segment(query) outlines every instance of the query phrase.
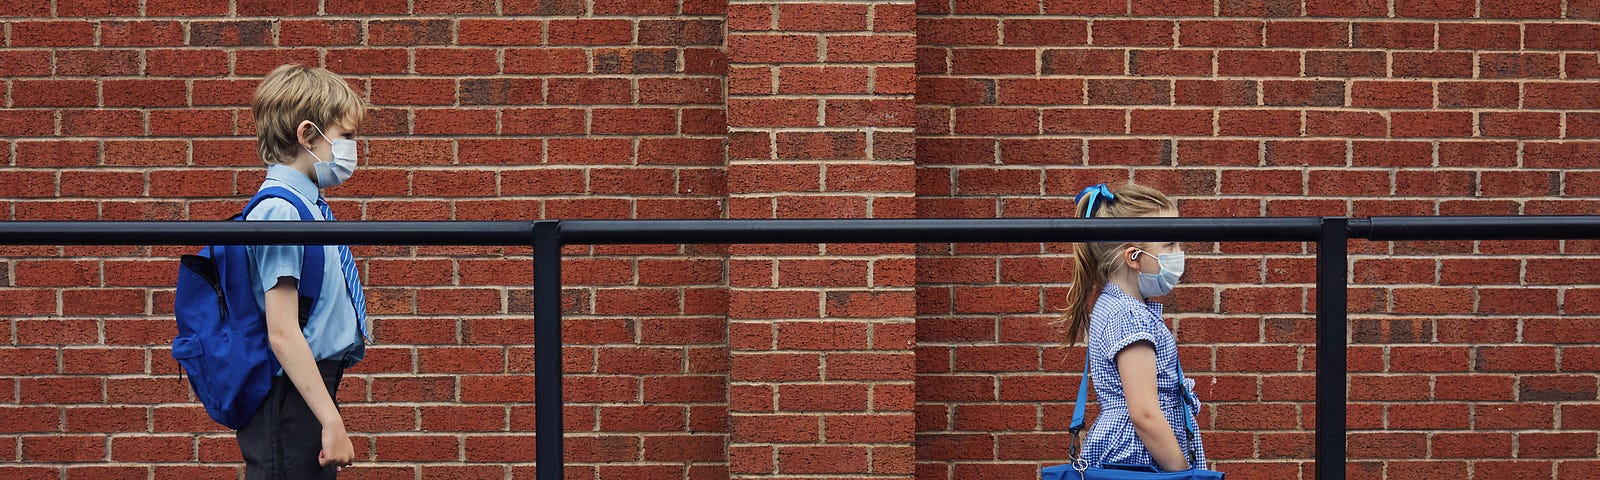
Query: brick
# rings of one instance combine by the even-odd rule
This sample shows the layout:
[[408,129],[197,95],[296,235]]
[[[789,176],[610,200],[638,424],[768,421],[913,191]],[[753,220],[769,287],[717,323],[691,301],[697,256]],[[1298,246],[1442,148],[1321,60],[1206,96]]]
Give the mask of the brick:
[[1313,112],[1306,112],[1306,133],[1316,136],[1355,136],[1355,138],[1381,138],[1389,133],[1389,120],[1377,112],[1323,112],[1318,109]]
[[1209,135],[1213,133],[1213,112],[1209,110],[1132,110],[1130,117],[1130,134],[1187,135]]
[[566,20],[553,20],[548,23],[547,42],[552,45],[610,45],[627,44],[633,41],[633,24],[626,20],[600,19],[568,19]]
[[815,411],[853,412],[865,410],[867,405],[868,390],[864,384],[836,383],[792,383],[779,385],[778,390],[778,400],[779,408],[785,411],[805,412]]
[[733,63],[791,63],[814,62],[819,59],[819,45],[816,37],[796,35],[761,35],[738,34],[728,37],[728,55]]
[[1398,137],[1459,137],[1470,136],[1473,121],[1471,114],[1467,112],[1395,112],[1392,117],[1393,122],[1393,129],[1392,134]]
[[951,63],[953,74],[1032,74],[1035,70],[1035,51],[1020,49],[954,49]]
[[1174,95],[1175,103],[1179,105],[1238,106],[1252,105],[1256,104],[1257,83],[1252,81],[1238,80],[1179,80],[1174,83]]
[[866,30],[868,5],[832,4],[803,4],[778,4],[778,29],[789,31],[855,31]]
[[1350,23],[1332,22],[1289,22],[1269,21],[1265,27],[1265,46],[1270,47],[1351,47],[1350,37],[1351,27]]
[[828,37],[826,57],[828,62],[845,63],[879,63],[902,62],[915,58],[916,45],[914,37],[907,35],[841,35]]
[[1593,156],[1597,150],[1600,150],[1600,145],[1584,142],[1549,143],[1544,142],[1529,142],[1525,146],[1523,154],[1525,166],[1536,168],[1567,168]]
[[916,31],[919,45],[955,45],[962,46],[999,45],[999,24],[996,20],[979,18],[919,18]]
[[1209,76],[1212,72],[1212,54],[1207,51],[1183,50],[1134,50],[1129,52],[1129,69],[1131,74],[1143,76]]
[[1301,72],[1301,53],[1296,51],[1224,50],[1218,51],[1218,74],[1230,76],[1298,76]]
[[825,102],[824,125],[837,127],[844,126],[857,127],[861,126],[879,127],[910,126],[911,115],[915,103],[909,99],[876,99],[864,100],[830,99]]
[[1600,90],[1600,83],[1560,82],[1538,82],[1526,84],[1523,101],[1526,108],[1589,108],[1593,105],[1600,105],[1600,101],[1587,96]]
[[1353,25],[1352,35],[1354,48],[1407,49],[1430,49],[1434,47],[1435,29],[1436,24],[1417,22],[1377,22],[1373,23],[1357,23]]
[[787,446],[777,448],[778,467],[781,473],[798,474],[850,473],[867,471],[867,456],[861,447],[829,446]]
[[1560,75],[1562,68],[1556,54],[1524,53],[1483,53],[1478,58],[1478,69],[1480,78],[1554,78]]
[[1590,432],[1553,432],[1549,433],[1527,433],[1518,435],[1518,456],[1526,458],[1585,458],[1585,448],[1595,443],[1595,436]]
[[1152,165],[1163,165],[1171,163],[1172,147],[1171,142],[1167,141],[1141,140],[1089,140],[1088,145],[1088,160],[1091,165],[1115,165],[1119,164]]
[[1174,33],[1177,22],[1158,20],[1097,20],[1091,24],[1093,44],[1111,46],[1175,46]]
[[1516,84],[1507,82],[1443,82],[1437,85],[1439,106],[1446,108],[1479,107],[1496,108],[1515,108],[1519,102],[1518,88]]
[[1600,27],[1590,24],[1566,23],[1530,23],[1525,29],[1524,44],[1527,49],[1536,50],[1592,50],[1600,45],[1600,40],[1596,40],[1593,36]]
[[1220,192],[1231,194],[1278,195],[1299,195],[1304,192],[1306,183],[1301,172],[1293,170],[1259,170],[1255,171],[1223,171]]
[[[1088,44],[1088,22],[1081,20],[1051,19],[1007,19],[1003,25],[1005,37],[1001,43],[1008,45],[1056,46],[1082,46]],[[919,43],[921,35],[919,31]]]
[[1553,112],[1485,112],[1479,116],[1479,124],[1480,134],[1485,137],[1537,137],[1552,138],[1560,135],[1561,115]]
[[1426,18],[1471,18],[1475,16],[1476,2],[1458,0],[1396,0],[1394,7],[1394,12],[1397,17]]
[[1223,110],[1218,113],[1218,134],[1229,136],[1298,136],[1301,131],[1301,112],[1286,110]]
[[91,107],[97,105],[97,82],[86,80],[17,80],[12,83],[13,105],[20,107],[65,107],[78,106]]
[[963,108],[956,110],[955,121],[956,132],[963,134],[1031,134],[1039,131],[1039,111],[1031,108]]
[[792,94],[866,93],[870,71],[866,68],[840,67],[784,67],[779,70],[778,92]]
[[1425,82],[1382,81],[1355,81],[1351,87],[1351,106],[1360,107],[1413,108],[1427,108],[1433,106],[1434,100],[1433,84]]
[[1383,52],[1375,51],[1307,51],[1305,55],[1305,74],[1311,76],[1348,77],[1387,77],[1387,61]]
[[56,57],[56,74],[60,76],[127,76],[139,74],[139,63],[138,52],[129,50],[72,50],[57,52]]
[[1042,73],[1058,75],[1119,75],[1125,72],[1125,51],[1105,49],[1052,49],[1044,51],[1040,68]]
[[1472,54],[1465,52],[1397,52],[1393,54],[1392,69],[1392,76],[1435,78],[1471,78],[1474,74],[1474,63]]
[[1164,80],[1089,80],[1088,85],[1088,98],[1090,103],[1106,105],[1165,105],[1171,103],[1171,82]]
[[1296,17],[1301,15],[1301,3],[1293,0],[1248,0],[1246,1],[1235,1],[1225,2],[1219,5],[1219,15],[1226,17]]
[[94,23],[76,21],[26,21],[10,24],[11,38],[9,46],[21,47],[40,46],[58,47],[87,46],[92,45],[95,29]]
[[585,4],[579,0],[508,0],[503,4],[504,14],[526,14],[544,16],[567,15],[579,15],[585,13]]
[[453,48],[449,49],[419,48],[414,51],[414,67],[417,73],[427,75],[480,75],[498,73],[495,59],[497,52],[489,49],[469,49]]
[[1179,21],[1179,45],[1189,47],[1256,47],[1262,45],[1264,36],[1264,22],[1254,21]]
[[547,101],[552,104],[632,104],[631,82],[624,78],[553,78],[548,81]]
[[40,462],[83,462],[101,460],[106,457],[106,438],[102,435],[75,435],[71,436],[47,437],[28,437],[22,443],[22,454],[25,461]]
[[1502,49],[1515,50],[1520,48],[1520,28],[1517,24],[1505,23],[1440,23],[1438,29],[1438,47],[1446,49]]
[[1264,105],[1285,106],[1343,106],[1345,102],[1345,86],[1344,82],[1328,81],[1265,81],[1263,85],[1263,101]]

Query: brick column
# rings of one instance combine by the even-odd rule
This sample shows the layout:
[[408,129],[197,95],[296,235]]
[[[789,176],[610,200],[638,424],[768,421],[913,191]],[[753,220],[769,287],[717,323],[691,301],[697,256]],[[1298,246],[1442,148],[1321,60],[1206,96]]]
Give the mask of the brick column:
[[[734,246],[729,253],[729,340],[731,353],[730,470],[732,478],[808,475],[843,477],[908,478],[913,474],[914,441],[914,251],[910,245],[834,245]],[[915,215],[913,151],[915,14],[913,2],[876,1],[785,3],[733,1],[728,10],[729,217],[734,218],[909,218]]]

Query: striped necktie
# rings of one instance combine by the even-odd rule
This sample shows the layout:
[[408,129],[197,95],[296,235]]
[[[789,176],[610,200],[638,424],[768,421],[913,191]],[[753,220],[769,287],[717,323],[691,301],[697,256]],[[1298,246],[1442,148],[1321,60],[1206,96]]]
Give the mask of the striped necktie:
[[[356,314],[359,332],[363,338],[370,339],[366,324],[366,306],[363,292],[361,287],[359,272],[356,267],[350,248],[346,245],[339,245],[338,248],[341,266],[350,298]],[[316,202],[326,220],[335,220],[330,208],[323,198],[319,197]]]

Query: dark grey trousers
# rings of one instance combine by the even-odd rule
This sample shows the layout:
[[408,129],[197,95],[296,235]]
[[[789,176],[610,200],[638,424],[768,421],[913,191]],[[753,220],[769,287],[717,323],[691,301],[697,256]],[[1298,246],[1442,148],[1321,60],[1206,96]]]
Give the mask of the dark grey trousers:
[[[287,375],[275,377],[267,399],[245,426],[235,433],[246,465],[246,480],[287,480],[318,479],[331,480],[337,477],[336,467],[321,467],[318,460],[321,449],[321,425]],[[344,367],[341,360],[324,360],[317,365],[330,396],[337,399],[337,389],[342,379]]]

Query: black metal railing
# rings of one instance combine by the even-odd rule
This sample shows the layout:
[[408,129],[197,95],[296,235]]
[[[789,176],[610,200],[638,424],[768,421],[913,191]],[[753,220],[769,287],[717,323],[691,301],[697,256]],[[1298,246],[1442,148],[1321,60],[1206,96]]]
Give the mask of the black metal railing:
[[1317,330],[1315,443],[1317,479],[1345,478],[1348,241],[1353,237],[1375,240],[1497,240],[1600,239],[1600,216],[1502,216],[1494,217],[1374,217],[1366,220],[1331,217],[1076,219],[635,220],[567,220],[462,222],[429,221],[425,222],[364,221],[350,222],[81,222],[23,221],[0,222],[0,245],[194,245],[221,244],[470,245],[534,246],[535,336],[536,477],[541,480],[561,479],[564,465],[563,456],[560,279],[562,245],[631,244],[920,243],[981,243],[1102,241],[1311,242],[1317,244],[1316,311]]

